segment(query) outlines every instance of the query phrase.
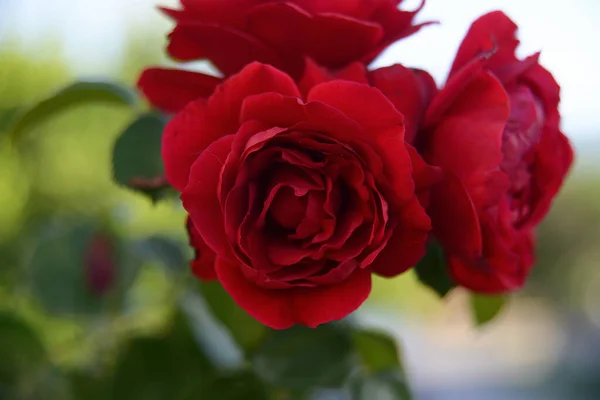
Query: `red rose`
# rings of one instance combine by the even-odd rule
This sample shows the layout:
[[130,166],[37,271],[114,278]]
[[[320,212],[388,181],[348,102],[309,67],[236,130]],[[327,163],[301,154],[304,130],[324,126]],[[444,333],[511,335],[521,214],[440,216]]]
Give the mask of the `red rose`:
[[167,178],[174,187],[182,191],[183,204],[200,236],[194,239],[197,249],[200,237],[216,255],[215,270],[217,278],[238,304],[258,320],[274,328],[287,328],[296,323],[313,326],[344,317],[357,308],[369,295],[372,273],[391,277],[405,271],[422,257],[431,222],[417,198],[435,178],[435,170],[424,163],[413,149],[405,145],[403,117],[379,90],[356,82],[336,80],[316,85],[304,97],[290,77],[270,66],[254,63],[224,82],[209,99],[193,101],[167,125],[163,140],[163,156]]
[[311,57],[321,65],[331,68],[340,68],[353,61],[370,62],[391,43],[415,33],[425,24],[413,25],[413,18],[423,5],[414,11],[403,11],[398,8],[403,0],[287,0],[181,0],[182,10],[162,9],[178,23],[170,36],[168,52],[172,58],[182,61],[208,59],[226,76],[233,74],[249,63],[257,61],[275,66],[297,78],[301,76],[305,57]]
[[437,94],[427,112],[424,129],[417,140],[427,162],[443,167],[446,172],[444,183],[436,188],[428,211],[433,220],[434,232],[446,249],[449,269],[456,282],[475,291],[490,293],[511,291],[522,286],[534,261],[534,246],[533,229],[548,212],[551,201],[558,191],[572,162],[573,156],[571,147],[559,128],[559,88],[552,75],[538,63],[538,54],[519,61],[514,54],[519,42],[515,37],[517,26],[501,12],[493,12],[478,19],[472,26],[460,47],[445,88]]

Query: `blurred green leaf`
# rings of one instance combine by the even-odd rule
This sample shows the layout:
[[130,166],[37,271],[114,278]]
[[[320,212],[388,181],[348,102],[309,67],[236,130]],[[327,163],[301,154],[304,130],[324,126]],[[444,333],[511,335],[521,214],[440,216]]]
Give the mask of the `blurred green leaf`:
[[110,390],[110,382],[104,377],[95,375],[82,371],[75,371],[69,374],[70,391],[74,400],[105,400],[109,398]]
[[470,301],[473,318],[477,325],[481,326],[491,321],[499,314],[506,304],[506,298],[502,296],[489,296],[472,293],[470,295]]
[[272,330],[253,356],[253,365],[259,377],[270,384],[282,388],[300,389],[340,387],[356,366],[356,361],[348,331],[337,326],[329,324],[313,329],[298,326],[285,330],[278,331]]
[[133,122],[121,135],[116,141],[113,152],[113,169],[115,181],[119,184],[146,195],[154,202],[165,196],[171,190],[164,176],[164,169],[161,154],[161,147],[162,135],[165,125],[165,119],[156,113],[146,113]]
[[110,82],[96,82],[88,81],[86,82],[76,82],[64,88],[25,111],[16,121],[10,132],[10,137],[17,141],[25,134],[37,125],[43,122],[48,118],[57,113],[65,111],[72,107],[88,103],[101,103],[130,106],[135,106],[137,102],[137,96],[133,90],[126,86]]
[[162,399],[179,400],[212,399],[235,400],[253,399],[258,400],[267,400],[264,385],[248,370],[222,371],[215,368],[198,345],[192,328],[184,313],[177,312],[170,330],[165,335],[158,337],[140,337],[130,340],[117,363],[111,399],[142,400]]
[[47,355],[44,347],[34,330],[17,316],[7,312],[0,312],[0,388],[14,388],[22,381],[29,378],[29,375],[34,374],[45,365]]
[[266,327],[248,314],[242,308],[237,305],[231,297],[218,282],[200,282],[201,291],[213,315],[224,324],[236,342],[247,351],[251,351],[255,349],[264,338],[267,331]]
[[188,271],[189,264],[180,243],[170,238],[161,236],[151,236],[135,243],[133,250],[139,254],[140,258],[150,261],[158,261],[173,272]]
[[455,283],[451,279],[446,268],[445,259],[442,248],[437,242],[433,241],[427,246],[427,252],[425,256],[415,267],[416,274],[421,282],[432,289],[441,297],[445,296],[455,287]]
[[394,339],[383,333],[370,330],[357,330],[352,332],[352,339],[355,349],[359,354],[367,371],[372,372],[380,372],[391,369],[397,368],[402,369],[397,347]]
[[412,396],[410,391],[402,374],[398,371],[388,371],[372,375],[354,377],[348,385],[352,400],[411,400]]
[[132,338],[122,352],[116,367],[111,399],[118,400],[139,400],[187,399],[205,387],[207,382],[213,379],[214,371],[208,360],[198,347],[185,317],[178,312],[169,331],[161,337],[142,337]]
[[16,118],[21,111],[21,109],[17,107],[11,107],[13,108],[0,109],[0,132],[3,133],[11,129],[14,122],[15,122]]

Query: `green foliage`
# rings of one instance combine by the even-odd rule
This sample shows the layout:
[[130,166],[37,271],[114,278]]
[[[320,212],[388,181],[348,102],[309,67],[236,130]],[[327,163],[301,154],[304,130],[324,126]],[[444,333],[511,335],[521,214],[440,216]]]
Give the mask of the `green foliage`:
[[315,329],[296,327],[281,331],[271,331],[267,337],[258,349],[252,360],[256,372],[263,380],[276,387],[295,389],[305,389],[317,387],[340,387],[345,381],[353,370],[355,365],[355,359],[349,332],[338,325],[328,324]]
[[399,353],[395,341],[384,333],[370,330],[354,330],[352,333],[352,338],[355,348],[359,354],[363,362],[364,367],[369,371],[379,373],[391,369],[402,368]]
[[113,171],[116,182],[123,186],[127,187],[145,194],[154,202],[165,196],[170,187],[164,178],[164,169],[161,156],[161,140],[166,120],[157,113],[146,113],[134,121],[122,134],[115,143],[113,154]]
[[137,102],[137,96],[132,90],[125,86],[110,82],[76,82],[64,88],[33,106],[25,110],[22,115],[18,118],[10,130],[10,138],[16,141],[21,140],[22,136],[36,126],[55,114],[67,111],[73,107],[88,103],[98,103],[134,107]]
[[31,377],[30,375],[44,366],[47,360],[47,356],[45,348],[35,332],[23,321],[17,316],[11,313],[4,312],[0,312],[0,388],[15,387],[21,384]]
[[399,371],[387,371],[377,374],[357,377],[348,384],[351,400],[369,400],[373,399],[382,400],[411,400],[412,396],[409,390],[404,377]]
[[254,350],[267,333],[267,328],[255,319],[247,314],[243,309],[238,306],[218,282],[200,282],[201,292],[214,316],[227,328],[235,341],[243,348],[248,351]]
[[437,242],[431,241],[427,248],[427,252],[424,258],[415,266],[415,270],[420,281],[425,285],[429,287],[437,293],[441,297],[446,296],[455,286],[450,277],[446,268],[443,250]]
[[507,298],[503,296],[491,296],[472,293],[470,296],[470,302],[473,318],[476,324],[480,326],[487,324],[497,317],[506,304]]

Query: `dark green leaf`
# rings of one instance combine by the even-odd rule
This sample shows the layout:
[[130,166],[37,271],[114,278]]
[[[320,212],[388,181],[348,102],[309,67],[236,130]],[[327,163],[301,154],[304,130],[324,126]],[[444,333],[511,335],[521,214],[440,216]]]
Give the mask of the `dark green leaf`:
[[494,319],[502,310],[506,303],[506,298],[502,296],[488,296],[472,293],[470,296],[470,300],[473,317],[476,324],[480,326],[486,324]]
[[134,244],[134,251],[139,253],[140,257],[149,261],[158,261],[171,271],[176,272],[180,272],[188,269],[189,263],[183,252],[181,244],[174,240],[167,237],[156,236],[152,236]]
[[46,353],[45,348],[33,329],[18,317],[10,313],[2,312],[0,315],[0,388],[4,387],[13,388],[17,386],[21,382],[28,379],[30,374],[35,374],[39,369],[43,367],[46,361]]
[[2,133],[10,130],[17,117],[20,112],[20,108],[14,107],[13,108],[3,109],[0,110],[0,132]]
[[352,400],[411,400],[412,398],[410,391],[402,374],[398,371],[393,370],[377,374],[364,376],[358,376],[351,380],[348,386]]
[[130,106],[134,106],[137,101],[137,96],[133,90],[125,86],[116,83],[106,82],[76,82],[66,87],[27,110],[20,116],[12,127],[10,134],[14,140],[20,140],[23,135],[39,124],[43,122],[48,118],[57,113],[65,111],[71,107],[88,103],[100,103]]
[[111,399],[118,400],[157,400],[170,399],[177,400],[190,398],[214,379],[214,371],[206,357],[198,347],[186,319],[181,313],[177,313],[171,328],[166,334],[160,337],[140,337],[132,339],[121,353],[121,356],[117,363],[113,385]]
[[398,349],[394,340],[387,335],[376,331],[360,330],[352,331],[352,338],[355,349],[359,354],[367,371],[372,372],[380,372],[391,369],[397,368],[401,368],[401,362],[398,353]]
[[251,351],[257,347],[264,337],[267,331],[266,327],[248,314],[234,302],[230,295],[226,292],[218,282],[201,282],[200,285],[202,293],[213,315],[224,324],[236,342],[247,351]]
[[104,400],[110,397],[110,382],[104,377],[82,371],[76,371],[69,374],[70,391],[74,400]]
[[145,194],[155,201],[165,196],[170,188],[164,176],[164,169],[161,154],[161,145],[162,135],[165,125],[165,119],[156,113],[146,113],[133,122],[121,135],[116,141],[113,153],[113,165],[114,179],[121,185]]
[[455,287],[455,283],[451,279],[448,273],[442,247],[436,242],[432,242],[428,245],[426,255],[415,267],[416,274],[421,282],[432,289],[441,297],[443,297]]
[[348,332],[333,325],[323,325],[316,329],[312,329],[304,327],[295,327],[287,330],[271,331],[256,352],[253,358],[254,367],[260,378],[276,387],[298,389],[340,387],[355,367],[355,359]]

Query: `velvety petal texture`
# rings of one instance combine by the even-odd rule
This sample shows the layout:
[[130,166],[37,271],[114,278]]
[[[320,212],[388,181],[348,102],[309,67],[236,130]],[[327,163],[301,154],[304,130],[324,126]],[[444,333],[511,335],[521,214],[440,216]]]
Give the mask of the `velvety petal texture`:
[[424,5],[424,0],[416,10],[403,10],[401,0],[353,0],[343,1],[297,0],[278,1],[274,0],[224,0],[218,1],[195,0],[181,0],[181,9],[162,9],[166,14],[175,20],[176,25],[169,37],[168,53],[177,61],[208,59],[226,76],[233,74],[252,61],[257,61],[275,66],[287,72],[297,79],[303,74],[305,57],[309,57],[328,68],[339,69],[357,60],[368,64],[388,46],[398,40],[413,34],[428,23],[414,24],[415,17]]
[[412,267],[424,254],[431,223],[424,206],[429,200],[429,190],[442,179],[441,170],[426,163],[416,151],[405,143],[405,115],[381,90],[360,81],[368,78],[363,69],[351,67],[344,70],[357,81],[334,79],[326,73],[321,75],[317,66],[301,91],[289,76],[271,66],[253,63],[223,82],[209,98],[192,101],[168,123],[163,140],[163,155],[167,176],[172,185],[182,191],[183,206],[189,212],[188,231],[197,256],[192,265],[195,274],[202,279],[217,278],[238,304],[250,314],[268,326],[281,329],[300,324],[312,327],[344,317],[360,306],[370,293],[372,272],[388,277],[397,275]]
[[451,275],[457,283],[477,292],[500,293],[516,290],[523,286],[534,262],[534,230],[548,211],[552,200],[558,192],[573,161],[573,153],[568,141],[560,130],[559,88],[551,74],[539,64],[537,54],[520,61],[514,54],[519,43],[515,36],[517,25],[501,12],[494,11],[476,20],[460,46],[446,85],[432,99],[414,143],[427,162],[444,169],[444,180],[431,191],[428,212],[432,219],[434,234],[444,246]]

